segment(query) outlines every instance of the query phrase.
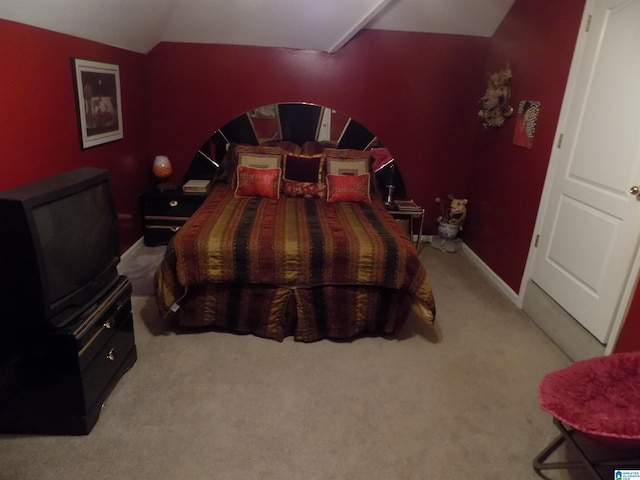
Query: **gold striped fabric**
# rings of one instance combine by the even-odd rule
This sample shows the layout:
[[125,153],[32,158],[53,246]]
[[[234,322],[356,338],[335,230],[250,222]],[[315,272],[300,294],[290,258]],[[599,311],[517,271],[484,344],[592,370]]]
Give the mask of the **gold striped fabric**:
[[[399,327],[411,308],[428,325],[434,321],[435,305],[427,274],[412,243],[403,233],[378,199],[368,203],[328,203],[323,200],[285,197],[275,200],[256,197],[234,198],[232,189],[225,185],[218,185],[198,210],[175,236],[169,249],[171,259],[163,262],[156,279],[159,306],[164,310],[185,293],[203,289],[217,292],[218,300],[191,304],[193,308],[205,309],[183,316],[185,324],[202,325],[202,316],[219,319],[208,323],[240,331],[254,331],[257,327],[249,325],[251,314],[237,313],[246,325],[225,325],[231,309],[237,311],[250,307],[242,304],[242,295],[255,297],[259,288],[262,292],[257,300],[261,311],[269,310],[271,317],[288,315],[292,309],[298,316],[292,326],[279,319],[280,326],[263,326],[268,332],[258,333],[273,339],[292,333],[299,339],[307,340],[331,336],[352,336],[351,332],[374,331],[391,333]],[[242,294],[231,300],[230,286],[244,289]]]

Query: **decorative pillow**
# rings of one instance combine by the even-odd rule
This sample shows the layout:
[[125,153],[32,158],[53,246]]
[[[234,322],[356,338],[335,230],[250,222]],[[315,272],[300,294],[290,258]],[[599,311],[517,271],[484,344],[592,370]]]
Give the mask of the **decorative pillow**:
[[326,198],[326,186],[323,180],[323,168],[324,162],[322,154],[318,155],[285,154],[284,163],[284,170],[283,195],[288,196],[314,198]]
[[327,203],[344,202],[359,202],[368,203],[371,201],[370,192],[370,173],[366,173],[358,175],[339,175],[327,174]]
[[370,156],[370,152],[361,150],[349,149],[325,148],[322,152],[325,158],[328,163],[328,159],[334,159],[357,160],[364,160],[369,166]]
[[383,147],[373,148],[370,150],[371,156],[373,159],[372,165],[372,169],[376,172],[380,169],[384,167],[394,160],[394,158],[388,149]]
[[293,197],[316,198],[325,198],[327,189],[326,184],[314,182],[300,182],[284,178],[282,191],[284,196]]
[[243,152],[238,154],[238,166],[242,165],[253,168],[272,169],[281,167],[281,156],[276,154],[267,154]]
[[254,168],[282,168],[282,158],[283,152],[281,148],[277,147],[271,147],[248,145],[236,145],[233,152],[235,162],[233,162],[233,175],[230,183],[235,188],[237,185],[237,166],[242,165]]
[[322,154],[325,148],[321,142],[315,140],[311,140],[304,143],[301,148],[303,154],[308,155]]
[[290,180],[301,182],[322,182],[323,159],[323,155],[299,155],[285,154],[284,163],[284,177]]
[[351,149],[338,149],[328,148],[323,151],[326,163],[327,174],[339,175],[343,174],[358,175],[366,173],[370,173],[370,152],[366,151]]
[[302,153],[302,151],[301,147],[294,143],[290,141],[282,141],[277,144],[278,148],[279,147],[284,151],[282,152],[286,152],[294,154],[298,154]]
[[369,159],[370,155],[369,151],[350,149],[328,148],[323,149],[323,153],[326,157],[330,157],[348,159]]
[[278,146],[264,146],[258,145],[238,144],[235,148],[236,155],[243,153],[265,154],[278,155],[283,155],[283,150]]
[[281,168],[255,168],[242,165],[238,165],[237,170],[237,186],[235,192],[236,197],[256,196],[273,199],[278,199],[280,195]]
[[[346,149],[326,148],[323,152],[325,159],[326,165],[325,169],[327,174],[359,174],[367,172],[371,175],[370,184],[371,194],[377,196],[381,195],[373,169],[371,167],[371,151],[367,151],[351,149]],[[347,163],[351,161],[356,162],[355,164]]]
[[365,159],[353,159],[330,157],[326,157],[327,167],[327,175],[361,175],[369,172],[369,162],[368,157]]
[[237,165],[243,165],[255,168],[281,168],[283,150],[278,147],[272,147],[245,145],[239,145],[235,147],[235,153],[237,161]]

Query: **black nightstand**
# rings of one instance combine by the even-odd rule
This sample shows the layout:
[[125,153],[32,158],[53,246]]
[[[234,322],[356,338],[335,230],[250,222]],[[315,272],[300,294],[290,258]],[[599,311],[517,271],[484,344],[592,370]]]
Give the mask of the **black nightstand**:
[[166,244],[205,200],[207,194],[185,194],[179,189],[166,191],[154,190],[140,194],[144,221],[144,244],[148,246],[154,246]]

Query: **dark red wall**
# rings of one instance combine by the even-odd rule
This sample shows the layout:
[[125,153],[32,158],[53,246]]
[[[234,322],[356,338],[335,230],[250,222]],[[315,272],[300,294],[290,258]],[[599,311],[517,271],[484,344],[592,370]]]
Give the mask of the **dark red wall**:
[[[435,196],[450,193],[470,198],[469,217],[464,233],[466,244],[516,292],[524,270],[584,0],[517,0],[493,39],[474,37],[365,30],[335,54],[274,48],[162,43],[146,56],[56,33],[0,20],[0,98],[1,104],[0,189],[8,188],[66,170],[86,165],[108,168],[113,178],[121,221],[122,249],[126,249],[142,235],[137,194],[151,185],[150,166],[154,154],[169,154],[175,166],[174,181],[180,180],[197,148],[218,127],[244,111],[263,104],[285,101],[307,101],[329,106],[355,118],[379,136],[395,155],[411,196],[428,209],[425,232],[435,232]],[[82,151],[79,144],[70,58],[75,56],[120,65],[125,139]],[[522,99],[540,100],[542,105],[533,150],[512,145],[513,121],[497,131],[484,131],[477,115],[479,97],[485,92],[484,74],[501,68],[509,61],[513,71],[513,105]],[[636,294],[617,348],[640,350],[640,294]]]
[[620,333],[619,338],[615,346],[615,353],[628,352],[635,352],[640,351],[640,290],[636,286],[636,291],[631,303],[627,316]]
[[451,192],[465,196],[470,168],[479,92],[483,79],[487,38],[365,30],[335,54],[310,51],[239,46],[161,43],[147,56],[150,94],[149,153],[169,155],[175,167],[175,181],[179,181],[195,152],[216,129],[243,112],[264,104],[291,101],[307,101],[331,107],[356,119],[377,135],[394,154],[410,195],[428,209],[427,230],[436,230],[434,197]]
[[539,100],[541,104],[532,150],[512,144],[515,115],[501,129],[483,130],[478,123],[469,195],[469,215],[465,235],[465,243],[505,282],[518,293],[528,254],[557,123],[584,5],[584,0],[539,0],[533,1],[517,0],[491,41],[487,65],[487,72],[501,70],[508,62],[512,70],[512,104],[515,109],[521,100]]
[[[0,130],[2,138],[0,142],[0,190],[12,187],[85,165],[109,169],[115,189],[117,208],[121,222],[121,247],[123,251],[136,241],[142,234],[136,195],[148,180],[150,167],[144,165],[147,158],[147,119],[144,73],[144,56],[112,47],[11,22],[0,20],[0,106]],[[85,150],[81,150],[76,112],[71,57],[90,59],[119,65],[123,106],[124,139]]]

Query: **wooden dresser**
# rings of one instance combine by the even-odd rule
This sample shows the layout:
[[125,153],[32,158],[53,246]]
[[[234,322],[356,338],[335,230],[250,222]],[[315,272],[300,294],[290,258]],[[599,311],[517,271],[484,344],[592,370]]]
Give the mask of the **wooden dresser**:
[[0,433],[88,434],[97,422],[103,403],[126,371],[132,367],[137,359],[131,307],[131,283],[124,277],[119,277],[115,286],[92,306],[72,325],[56,330],[44,331],[1,331],[3,350],[0,367]]

